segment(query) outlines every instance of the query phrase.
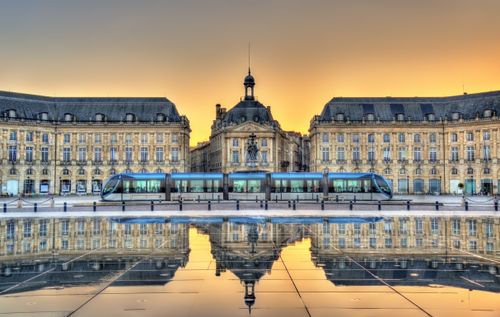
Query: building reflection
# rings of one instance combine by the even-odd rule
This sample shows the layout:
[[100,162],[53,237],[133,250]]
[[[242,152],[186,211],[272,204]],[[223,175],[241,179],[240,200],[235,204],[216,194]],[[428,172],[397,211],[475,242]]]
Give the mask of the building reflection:
[[255,291],[255,284],[265,275],[270,272],[274,262],[278,259],[282,249],[288,245],[303,238],[303,226],[296,224],[279,224],[266,221],[261,222],[250,219],[241,219],[233,221],[225,221],[221,223],[212,224],[206,227],[206,231],[209,235],[213,257],[216,261],[216,269],[215,273],[218,277],[222,272],[229,270],[239,278],[244,286],[245,294],[244,300],[250,312],[252,307],[255,303],[256,298]]
[[57,287],[93,284],[108,280],[111,276],[120,274],[120,278],[112,285],[151,285],[168,283],[178,268],[185,266],[189,254],[188,225],[169,222],[165,219],[97,218],[64,218],[60,219],[34,218],[6,219],[0,220],[0,254],[2,286],[0,292],[4,292],[14,285],[45,272],[49,273],[41,279],[15,287],[15,292],[30,290],[46,287]]
[[500,292],[500,231],[499,218],[456,217],[452,218],[438,217],[393,217],[391,218],[374,218],[363,221],[350,222],[336,221],[334,218],[311,226],[311,255],[316,265],[323,268],[328,279],[337,285],[380,285],[380,278],[392,285],[414,285],[425,286],[438,284],[471,289],[479,289]]

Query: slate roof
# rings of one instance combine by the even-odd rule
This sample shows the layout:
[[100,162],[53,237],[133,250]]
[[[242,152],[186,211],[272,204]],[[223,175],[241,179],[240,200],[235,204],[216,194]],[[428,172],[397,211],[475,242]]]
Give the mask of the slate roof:
[[115,122],[124,121],[127,113],[134,114],[138,122],[146,122],[157,121],[157,114],[163,114],[168,122],[180,122],[181,118],[174,104],[166,98],[160,97],[112,97],[108,98],[94,97],[50,97],[10,92],[0,91],[0,117],[5,117],[7,110],[16,110],[16,117],[28,120],[34,120],[38,118],[40,113],[47,112],[50,121],[64,121],[64,115],[68,113],[76,117],[77,122],[95,121],[95,114],[103,114],[108,122]]
[[411,119],[413,121],[423,121],[428,114],[434,114],[436,120],[448,118],[448,120],[452,119],[452,114],[457,112],[459,117],[466,120],[484,116],[485,110],[492,110],[492,114],[500,114],[500,91],[493,91],[489,92],[445,97],[336,97],[326,104],[319,118],[319,121],[335,121],[337,114],[343,114],[345,120],[356,121],[360,121],[369,114],[374,114],[375,120],[386,121],[393,121],[397,114],[403,114],[405,120]]
[[225,113],[224,117],[222,118],[222,122],[227,124],[234,123],[238,124],[242,123],[246,121],[252,121],[260,123],[274,123],[275,121],[272,116],[271,111],[265,106],[261,103],[255,100],[242,100],[234,107]]

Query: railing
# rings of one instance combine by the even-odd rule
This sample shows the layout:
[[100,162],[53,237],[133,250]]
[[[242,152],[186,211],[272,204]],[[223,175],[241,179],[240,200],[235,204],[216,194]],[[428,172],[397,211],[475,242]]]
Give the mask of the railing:
[[491,197],[481,201],[466,196],[460,203],[451,204],[438,201],[430,202],[415,202],[407,200],[374,201],[353,199],[345,200],[339,195],[332,195],[325,197],[317,196],[312,200],[293,199],[289,200],[262,200],[257,197],[253,200],[235,200],[223,201],[220,196],[216,199],[210,200],[195,199],[187,200],[137,202],[133,201],[125,202],[92,202],[72,205],[65,201],[51,197],[40,201],[30,200],[21,197],[1,203],[3,213],[14,212],[112,212],[120,211],[124,212],[128,211],[132,212],[159,211],[167,212],[180,211],[192,212],[217,210],[226,212],[237,211],[244,209],[254,211],[260,209],[266,210],[281,211],[289,209],[309,212],[320,211],[352,211],[369,212],[376,211],[399,212],[403,210],[420,212],[425,211],[432,212],[439,211],[446,212],[469,211],[498,212],[498,199]]

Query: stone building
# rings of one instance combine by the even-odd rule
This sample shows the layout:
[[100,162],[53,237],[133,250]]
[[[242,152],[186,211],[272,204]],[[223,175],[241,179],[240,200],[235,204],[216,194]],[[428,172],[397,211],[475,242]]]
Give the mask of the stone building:
[[208,149],[210,145],[209,141],[203,141],[205,142],[200,142],[195,146],[190,149],[190,170],[193,172],[208,172]]
[[311,170],[320,171],[342,172],[369,171],[379,173],[388,179],[396,193],[447,193],[456,194],[462,192],[461,185],[467,194],[485,193],[494,194],[498,193],[500,179],[499,148],[500,136],[499,132],[500,91],[446,97],[408,98],[333,98],[324,108],[321,114],[314,117],[310,123],[311,153]]
[[[266,107],[254,97],[255,80],[249,71],[244,80],[245,96],[239,103],[229,110],[220,105],[216,105],[216,117],[212,124],[209,144],[194,148],[191,153],[194,157],[208,157],[207,167],[192,166],[193,170],[214,172],[259,171],[273,172],[280,171],[296,171],[301,170],[302,164],[300,154],[301,138],[294,133],[290,134],[282,129],[278,121],[273,118],[270,106]],[[200,155],[199,152],[206,152]]]
[[165,98],[56,98],[0,91],[0,193],[4,195],[31,194],[79,194],[98,193],[104,181],[113,174],[124,172],[161,172],[184,171],[189,170],[189,140],[190,130],[188,118],[179,114],[175,105]]

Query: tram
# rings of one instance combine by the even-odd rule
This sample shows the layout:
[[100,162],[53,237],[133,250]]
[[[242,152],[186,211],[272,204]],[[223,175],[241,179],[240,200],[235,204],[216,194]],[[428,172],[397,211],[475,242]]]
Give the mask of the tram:
[[393,195],[390,185],[382,176],[372,173],[323,173],[301,172],[279,173],[253,172],[237,172],[233,173],[174,173],[170,174],[158,173],[126,173],[113,176],[106,182],[101,193],[102,201],[148,201],[201,200],[324,200],[391,200]]

